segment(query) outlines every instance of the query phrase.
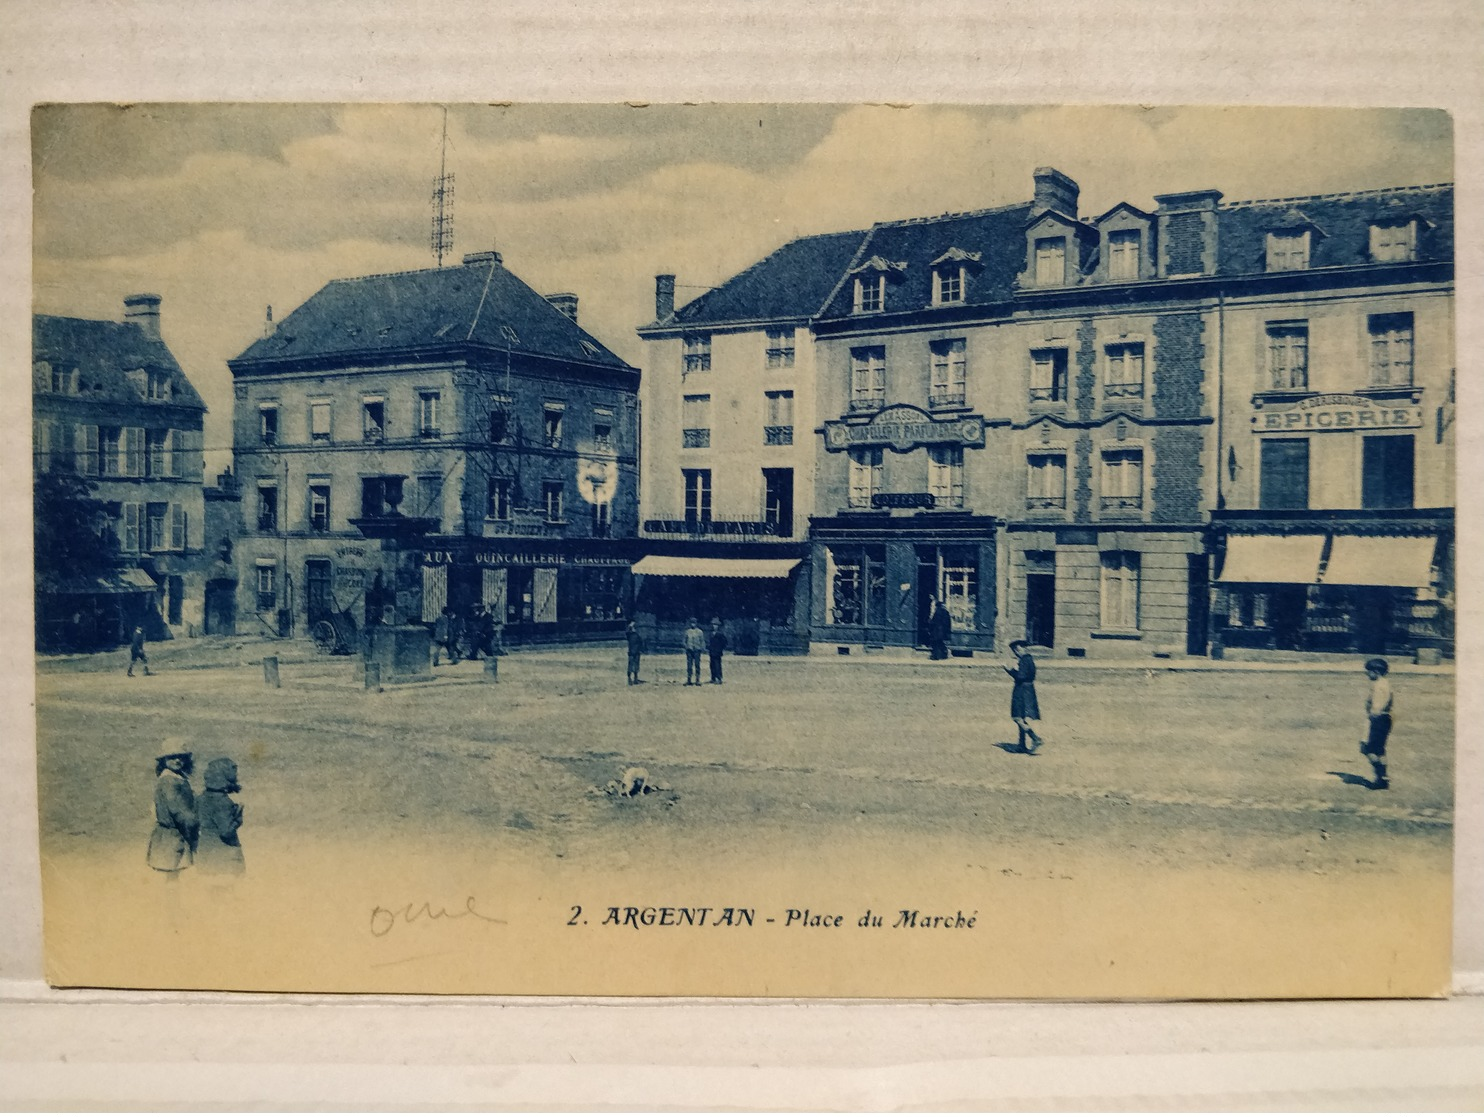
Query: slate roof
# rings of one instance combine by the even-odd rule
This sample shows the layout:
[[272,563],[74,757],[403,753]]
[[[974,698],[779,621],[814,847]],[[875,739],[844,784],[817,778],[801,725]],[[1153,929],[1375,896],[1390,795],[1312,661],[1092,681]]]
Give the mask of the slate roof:
[[653,324],[652,328],[679,325],[711,325],[814,317],[818,314],[865,237],[865,230],[806,236],[790,242],[716,288],[679,308],[671,318]]
[[1370,263],[1369,229],[1372,222],[1421,216],[1425,221],[1417,240],[1417,260],[1425,262],[1453,259],[1453,185],[1443,184],[1312,196],[1224,203],[1219,208],[1219,272],[1228,276],[1265,271],[1266,230],[1294,225],[1296,212],[1324,233],[1311,239],[1309,269]]
[[[77,368],[79,388],[76,398],[104,402],[137,403],[146,401],[143,392],[126,374],[141,369],[170,374],[172,385],[170,400],[149,402],[205,410],[204,402],[184,373],[165,342],[152,337],[133,322],[120,322],[38,314],[33,316],[33,360]],[[34,390],[45,393],[50,388],[37,383]]]
[[632,368],[502,265],[482,260],[458,266],[332,280],[281,321],[272,335],[258,340],[229,364],[234,370],[249,362],[317,360],[340,358],[362,360],[413,349],[441,348],[470,344],[623,370]]

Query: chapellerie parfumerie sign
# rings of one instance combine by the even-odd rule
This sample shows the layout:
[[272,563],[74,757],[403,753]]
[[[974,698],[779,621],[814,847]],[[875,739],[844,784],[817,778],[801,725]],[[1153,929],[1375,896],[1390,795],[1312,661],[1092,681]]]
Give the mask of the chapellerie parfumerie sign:
[[1251,417],[1254,433],[1403,429],[1420,427],[1422,423],[1422,408],[1416,404],[1378,401],[1362,396],[1342,394],[1326,394],[1308,398],[1286,407],[1263,408]]
[[864,423],[851,423],[843,421],[827,421],[824,425],[825,446],[828,451],[841,451],[861,447],[889,447],[895,451],[905,453],[919,446],[952,445],[981,448],[984,444],[984,421],[982,416],[974,415],[939,419],[912,405],[899,404],[883,408]]

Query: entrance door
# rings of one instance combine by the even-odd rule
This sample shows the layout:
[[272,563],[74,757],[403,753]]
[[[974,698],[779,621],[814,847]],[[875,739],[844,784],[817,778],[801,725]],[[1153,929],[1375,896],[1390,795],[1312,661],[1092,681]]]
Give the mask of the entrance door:
[[793,469],[763,469],[764,489],[764,520],[775,526],[779,536],[793,536]]
[[1055,633],[1055,573],[1027,573],[1026,578],[1026,640],[1033,646],[1054,647]]
[[226,579],[213,579],[207,582],[205,597],[205,629],[208,634],[235,634],[235,604],[237,585],[236,580]]
[[920,646],[927,646],[930,642],[929,623],[933,613],[933,600],[938,591],[938,568],[935,548],[919,552],[916,585],[917,609],[916,643]]
[[1207,654],[1209,617],[1209,563],[1206,554],[1188,555],[1187,655],[1202,656]]
[[533,620],[538,623],[556,623],[558,619],[557,602],[557,568],[538,567],[533,570]]
[[1355,613],[1355,637],[1356,651],[1361,654],[1372,655],[1385,655],[1392,626],[1392,590],[1373,586],[1354,589]]
[[328,620],[334,609],[331,587],[331,562],[326,559],[309,559],[306,563],[306,599],[307,621],[311,629],[322,620]]

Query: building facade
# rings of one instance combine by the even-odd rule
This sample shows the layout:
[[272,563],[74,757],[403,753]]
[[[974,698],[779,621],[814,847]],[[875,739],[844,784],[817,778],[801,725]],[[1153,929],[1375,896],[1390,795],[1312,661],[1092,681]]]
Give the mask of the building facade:
[[[541,296],[506,269],[496,251],[466,255],[461,266],[332,281],[230,364],[235,379],[234,452],[246,523],[238,554],[237,626],[285,633],[313,628],[334,614],[351,614],[358,624],[432,620],[446,607],[465,614],[477,603],[489,609],[511,642],[610,636],[621,630],[628,606],[631,545],[637,522],[637,372],[578,326],[576,295]],[[417,555],[399,566],[383,560],[388,547]]]
[[206,408],[160,334],[160,296],[143,294],[124,299],[124,322],[37,315],[33,318],[33,464],[37,475],[66,471],[88,480],[118,547],[120,565],[114,575],[84,584],[69,584],[64,570],[53,592],[38,594],[37,618],[40,646],[57,649],[107,647],[126,640],[133,625],[144,624],[151,639],[200,634],[204,616],[203,424]]

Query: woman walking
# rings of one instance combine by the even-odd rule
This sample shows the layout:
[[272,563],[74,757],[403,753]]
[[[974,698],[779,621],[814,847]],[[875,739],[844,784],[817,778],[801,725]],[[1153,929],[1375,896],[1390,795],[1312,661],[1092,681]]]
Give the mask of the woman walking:
[[[1038,752],[1043,742],[1036,730],[1035,723],[1041,718],[1035,686],[1036,666],[1034,659],[1028,652],[1028,641],[1015,639],[1008,648],[1015,665],[1007,665],[1003,668],[1015,682],[1011,698],[1011,717],[1019,731],[1019,750],[1031,756]],[[1028,736],[1031,743],[1028,749],[1026,742]]]

